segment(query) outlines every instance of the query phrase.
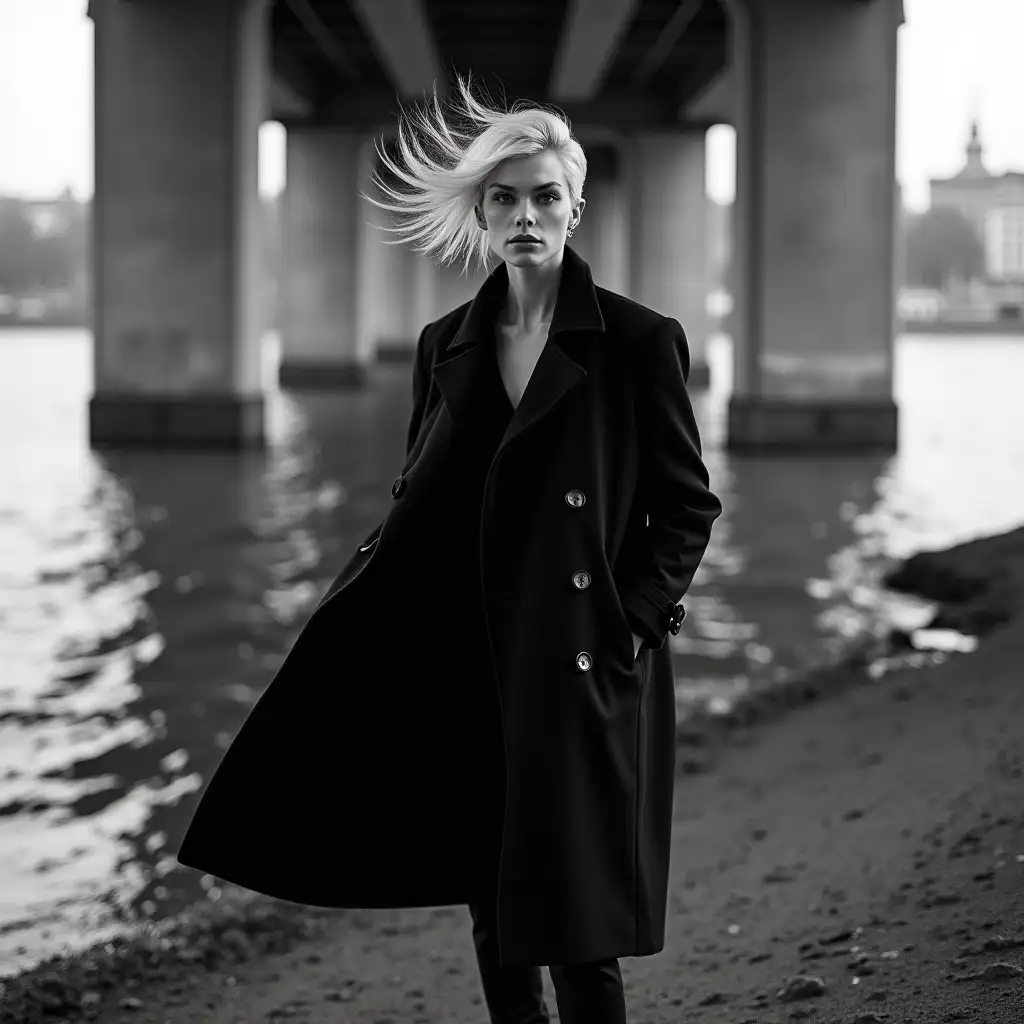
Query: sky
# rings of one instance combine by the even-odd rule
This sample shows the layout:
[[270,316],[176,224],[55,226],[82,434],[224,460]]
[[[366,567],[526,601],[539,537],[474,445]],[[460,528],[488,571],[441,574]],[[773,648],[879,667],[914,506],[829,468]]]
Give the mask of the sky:
[[[906,22],[899,32],[899,76],[897,106],[897,173],[907,206],[921,210],[928,204],[927,178],[953,174],[961,167],[970,118],[979,116],[986,163],[993,173],[1024,169],[1024,77],[1021,67],[1021,48],[1024,37],[1024,0],[904,0]],[[52,197],[68,185],[80,199],[92,195],[92,23],[85,15],[87,0],[0,0],[0,194]],[[708,193],[722,202],[732,198],[734,183],[734,135],[728,127],[713,128],[708,137]],[[266,123],[260,132],[260,190],[266,195],[276,194],[284,184],[284,131],[278,124]]]

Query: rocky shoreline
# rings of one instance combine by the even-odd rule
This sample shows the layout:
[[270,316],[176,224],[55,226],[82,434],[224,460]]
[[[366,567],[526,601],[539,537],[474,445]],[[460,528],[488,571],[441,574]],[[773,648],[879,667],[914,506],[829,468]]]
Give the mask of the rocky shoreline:
[[[227,886],[216,902],[199,904],[167,920],[143,926],[135,933],[78,953],[57,956],[18,974],[0,980],[0,1024],[33,1024],[37,1021],[120,1020],[171,1021],[171,1007],[192,1008],[174,1020],[235,1020],[212,1013],[219,1002],[196,1004],[196,976],[217,977],[219,990],[231,985],[244,964],[257,964],[296,949],[311,949],[346,912],[305,907]],[[1024,527],[999,535],[981,538],[942,551],[918,553],[895,568],[886,579],[886,585],[939,603],[932,625],[984,638],[1020,633],[1024,592]],[[693,776],[713,769],[726,748],[750,743],[751,726],[778,717],[784,709],[825,701],[872,681],[864,669],[874,660],[913,649],[909,636],[893,633],[883,646],[865,647],[840,666],[814,673],[775,690],[752,695],[723,716],[697,716],[680,728],[680,773]],[[348,1002],[359,981],[350,981],[323,996],[328,1002]],[[947,660],[966,666],[981,657],[989,643],[983,639],[978,653],[949,655]],[[1024,936],[989,937],[996,947],[1010,949],[1024,945]],[[1019,661],[1003,666],[1007,685],[1019,685]],[[1003,974],[1011,984],[1024,972],[1007,962]],[[886,1019],[872,1011],[855,1018],[864,1022]],[[1024,1020],[1024,995],[1019,1017],[986,1017],[991,1020]],[[740,1018],[704,1016],[702,1020],[740,1020]],[[454,911],[437,910],[436,918],[450,917]],[[896,670],[894,676],[932,670]],[[760,1023],[769,1019],[759,1016],[746,1018]],[[984,1018],[953,1016],[945,1020]],[[319,962],[315,951],[308,962]],[[356,921],[364,912],[351,912]]]
[[[890,569],[882,579],[886,588],[934,602],[938,607],[924,629],[951,630],[980,640],[1015,622],[1024,623],[1024,526],[1007,532],[973,539],[944,549],[916,553]],[[680,725],[677,736],[680,772],[701,772],[711,766],[710,752],[720,741],[729,739],[734,732],[761,723],[786,710],[822,700],[869,681],[866,672],[870,665],[886,672],[899,671],[908,661],[927,662],[932,652],[917,652],[911,634],[893,629],[881,638],[867,637],[838,664],[817,669],[766,690],[742,695],[728,712],[720,715],[698,710]]]
[[199,970],[214,970],[224,964],[279,951],[316,936],[333,912],[272,899],[228,885],[216,902],[197,904],[162,922],[147,924],[132,933],[80,952],[55,956],[28,970],[0,980],[0,1023],[5,1024],[30,1024],[35,1021],[72,1020],[96,1020],[105,1006],[116,1005],[122,1009],[142,1008],[143,1002],[133,994],[145,984],[172,979]]

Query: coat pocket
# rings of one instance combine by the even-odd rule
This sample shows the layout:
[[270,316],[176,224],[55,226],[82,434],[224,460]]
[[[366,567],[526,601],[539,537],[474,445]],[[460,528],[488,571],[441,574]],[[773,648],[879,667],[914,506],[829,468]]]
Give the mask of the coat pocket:
[[639,655],[634,656],[633,632],[631,624],[625,612],[621,600],[616,592],[614,600],[614,609],[615,627],[613,631],[616,638],[616,648],[622,652],[621,656],[626,664],[633,668],[639,660]]

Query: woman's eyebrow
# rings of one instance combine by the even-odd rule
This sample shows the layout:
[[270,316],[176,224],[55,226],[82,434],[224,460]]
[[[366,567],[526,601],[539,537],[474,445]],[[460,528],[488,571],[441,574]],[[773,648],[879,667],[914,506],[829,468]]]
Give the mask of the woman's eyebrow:
[[[534,186],[532,190],[535,191],[546,189],[553,187],[560,187],[560,183],[553,181],[539,185]],[[497,183],[493,183],[488,187],[514,192],[518,190],[513,186]]]

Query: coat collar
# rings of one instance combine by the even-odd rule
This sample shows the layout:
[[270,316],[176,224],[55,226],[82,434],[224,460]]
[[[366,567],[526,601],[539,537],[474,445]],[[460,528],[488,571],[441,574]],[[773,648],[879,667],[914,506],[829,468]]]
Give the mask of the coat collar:
[[[564,245],[563,264],[549,336],[551,338],[565,331],[584,330],[605,331],[605,322],[598,303],[590,266],[570,246]],[[503,260],[490,274],[481,285],[447,350],[452,351],[464,345],[493,339],[494,325],[508,292],[508,273],[507,266]]]
[[[605,322],[599,306],[589,265],[569,247],[565,246],[556,303],[548,338],[531,376],[528,386],[511,419],[498,451],[524,431],[544,418],[573,388],[587,378],[587,368],[564,348],[564,338],[571,332],[605,332]],[[432,373],[457,431],[472,432],[475,412],[473,398],[487,360],[495,358],[495,326],[498,314],[507,295],[508,271],[503,261],[480,286],[450,344],[434,365]]]

